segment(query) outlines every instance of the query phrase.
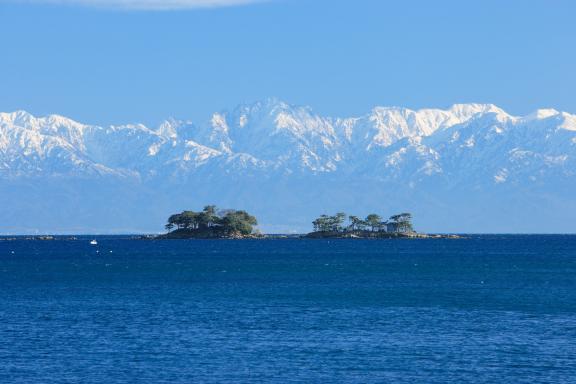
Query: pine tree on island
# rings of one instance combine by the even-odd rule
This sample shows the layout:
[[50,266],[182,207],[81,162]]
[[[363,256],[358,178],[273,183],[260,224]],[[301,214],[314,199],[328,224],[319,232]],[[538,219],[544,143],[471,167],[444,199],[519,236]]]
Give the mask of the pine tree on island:
[[[412,215],[409,213],[403,213],[391,216],[389,219],[384,221],[380,215],[373,213],[369,214],[365,219],[361,219],[357,216],[352,215],[348,216],[344,213],[340,212],[333,216],[322,215],[312,222],[314,232],[310,233],[307,237],[397,237],[412,236],[416,234],[412,224]],[[346,226],[345,222],[347,218],[348,222]]]

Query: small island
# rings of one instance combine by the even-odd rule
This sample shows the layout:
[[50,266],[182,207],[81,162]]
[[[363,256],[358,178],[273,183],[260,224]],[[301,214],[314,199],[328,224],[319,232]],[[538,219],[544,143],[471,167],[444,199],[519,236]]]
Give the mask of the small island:
[[363,219],[357,216],[351,215],[349,216],[345,213],[341,212],[331,216],[323,215],[312,222],[314,231],[304,236],[307,238],[349,238],[372,239],[401,238],[457,238],[460,236],[452,235],[432,235],[415,232],[413,225],[411,213],[402,213],[391,216],[388,220],[383,220],[380,215],[373,213],[368,215]]
[[165,227],[169,233],[156,237],[162,239],[189,239],[193,238],[206,239],[234,239],[257,238],[262,236],[253,229],[257,224],[257,219],[253,216],[243,210],[223,209],[219,209],[214,205],[207,205],[203,210],[198,212],[192,211],[184,211],[178,214],[171,215]]
[[307,238],[382,238],[405,237],[418,237],[422,235],[415,232],[412,223],[412,215],[409,213],[403,213],[391,216],[388,220],[383,220],[381,216],[374,213],[367,215],[365,219],[352,215],[348,215],[342,211],[332,216],[326,215],[322,215],[312,222],[314,231],[306,235]]

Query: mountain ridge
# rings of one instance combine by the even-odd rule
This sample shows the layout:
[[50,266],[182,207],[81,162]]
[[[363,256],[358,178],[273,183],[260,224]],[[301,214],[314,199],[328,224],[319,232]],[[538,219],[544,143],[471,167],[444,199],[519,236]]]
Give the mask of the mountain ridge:
[[[576,115],[549,109],[541,109],[525,116],[513,116],[493,104],[456,104],[447,109],[410,109],[398,107],[375,107],[362,116],[344,118],[320,116],[309,107],[294,106],[273,98],[214,113],[209,121],[196,123],[189,120],[167,119],[156,127],[134,124],[102,126],[86,124],[58,115],[36,117],[25,111],[0,112],[0,184],[17,217],[29,215],[29,203],[33,200],[46,221],[66,232],[66,218],[78,211],[78,207],[67,207],[64,202],[84,199],[98,211],[125,212],[126,220],[116,226],[107,217],[99,217],[92,227],[87,209],[81,224],[88,229],[113,232],[130,226],[131,213],[140,205],[156,204],[138,218],[138,231],[155,231],[161,229],[160,212],[194,207],[210,202],[225,206],[247,206],[265,220],[264,229],[305,230],[312,209],[338,209],[338,200],[342,201],[342,209],[357,207],[366,210],[391,209],[412,210],[417,214],[438,216],[449,205],[454,223],[423,216],[421,224],[428,231],[486,231],[491,228],[489,220],[469,216],[477,210],[469,202],[495,210],[493,215],[518,216],[518,224],[498,225],[501,231],[535,231],[537,224],[521,223],[531,216],[516,205],[521,201],[544,219],[575,214],[576,199],[571,194],[576,188]],[[42,230],[35,224],[19,223],[7,214],[0,214],[0,232]],[[257,200],[264,210],[287,203],[291,214],[266,214],[258,211]],[[576,231],[568,219],[558,219],[558,223],[545,229]],[[135,197],[118,205],[114,202],[122,194]],[[98,197],[99,185],[105,185],[110,194]],[[501,206],[500,199],[512,202],[512,207]],[[206,192],[193,190],[196,185],[205,185]],[[54,206],[63,212],[54,215]],[[24,184],[36,186],[26,191]],[[100,210],[107,203],[110,209]]]

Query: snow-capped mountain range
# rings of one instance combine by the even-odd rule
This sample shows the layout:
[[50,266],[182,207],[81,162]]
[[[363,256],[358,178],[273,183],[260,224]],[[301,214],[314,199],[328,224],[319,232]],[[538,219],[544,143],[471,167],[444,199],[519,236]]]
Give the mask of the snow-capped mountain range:
[[[135,124],[104,127],[82,123],[57,115],[37,117],[23,111],[0,113],[0,195],[7,202],[0,215],[0,232],[58,231],[62,232],[93,231],[99,232],[156,231],[161,229],[164,217],[173,211],[198,208],[206,203],[249,208],[261,217],[263,230],[306,230],[315,215],[339,209],[361,214],[373,211],[389,214],[411,209],[421,229],[432,231],[575,232],[576,210],[576,115],[544,108],[526,116],[513,116],[492,104],[459,104],[446,109],[411,109],[392,107],[377,107],[365,115],[351,118],[336,118],[320,116],[307,107],[297,107],[275,99],[264,101],[213,114],[209,121],[202,123],[169,119],[156,128]],[[40,215],[38,220],[29,219],[34,214]]]

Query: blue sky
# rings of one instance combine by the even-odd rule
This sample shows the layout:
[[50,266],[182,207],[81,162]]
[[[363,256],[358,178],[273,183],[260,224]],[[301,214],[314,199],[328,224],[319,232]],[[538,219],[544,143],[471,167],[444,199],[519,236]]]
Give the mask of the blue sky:
[[131,122],[157,123],[169,116],[198,120],[205,120],[211,112],[272,96],[300,105],[309,105],[319,113],[335,116],[348,116],[366,113],[375,105],[395,105],[413,108],[444,107],[460,102],[488,102],[496,104],[515,114],[527,113],[539,107],[549,107],[576,113],[576,2],[569,0],[484,0],[480,1],[444,0],[331,0],[274,0],[258,2],[239,1],[233,6],[206,6],[213,1],[189,0],[171,0],[169,10],[157,10],[164,3],[157,0],[118,0],[18,1],[0,0],[0,111],[24,109],[36,114],[60,113],[85,122],[104,124]]

